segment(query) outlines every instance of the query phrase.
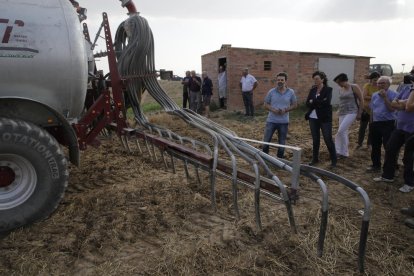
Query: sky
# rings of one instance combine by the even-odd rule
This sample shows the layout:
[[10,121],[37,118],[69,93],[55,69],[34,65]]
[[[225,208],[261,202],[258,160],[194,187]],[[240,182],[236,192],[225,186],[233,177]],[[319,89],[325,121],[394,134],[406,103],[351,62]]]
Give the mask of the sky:
[[[414,43],[412,28],[414,28],[414,0],[256,0],[252,1],[242,0],[210,0],[206,1],[172,0],[134,0],[135,5],[141,16],[147,19],[154,36],[156,69],[173,70],[176,75],[183,76],[186,70],[201,71],[201,56],[219,49],[222,44],[230,44],[234,47],[307,52],[322,52],[375,57],[370,63],[390,63],[396,73],[409,72],[414,65]],[[120,0],[77,0],[81,6],[88,9],[87,25],[93,39],[102,20],[102,12],[107,12],[113,37],[119,24],[128,17],[126,8],[122,8]],[[98,39],[96,50],[104,49],[105,44],[103,39]],[[98,65],[107,72],[105,61],[101,59]]]

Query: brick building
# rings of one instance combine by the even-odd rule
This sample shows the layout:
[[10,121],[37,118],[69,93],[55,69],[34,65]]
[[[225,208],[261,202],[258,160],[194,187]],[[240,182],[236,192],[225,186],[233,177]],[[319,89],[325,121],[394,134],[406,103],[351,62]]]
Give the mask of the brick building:
[[202,71],[206,71],[212,80],[214,85],[213,100],[218,102],[217,81],[218,69],[220,65],[224,65],[227,72],[227,83],[228,87],[227,96],[227,105],[229,110],[243,110],[244,106],[240,92],[239,85],[242,70],[249,67],[249,73],[253,75],[258,81],[258,86],[254,94],[254,104],[258,106],[262,105],[264,97],[271,88],[275,86],[274,80],[275,76],[278,72],[285,72],[289,75],[288,82],[288,86],[294,89],[301,104],[305,101],[309,90],[313,83],[311,76],[314,71],[321,70],[327,74],[330,86],[334,88],[332,104],[338,103],[338,86],[331,80],[337,75],[342,72],[347,74],[351,82],[358,83],[361,87],[366,81],[363,76],[368,73],[370,60],[371,57],[361,56],[342,55],[338,54],[284,51],[255,49],[230,47],[232,45],[222,45],[221,49],[202,56]]

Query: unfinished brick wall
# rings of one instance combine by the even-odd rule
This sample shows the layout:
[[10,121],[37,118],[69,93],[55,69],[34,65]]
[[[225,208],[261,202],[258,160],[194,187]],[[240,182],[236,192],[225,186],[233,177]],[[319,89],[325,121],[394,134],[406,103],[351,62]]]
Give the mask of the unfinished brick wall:
[[[319,58],[336,58],[355,59],[354,75],[356,83],[362,86],[366,81],[363,76],[368,72],[369,62],[370,57],[342,56],[337,54],[315,53],[306,53],[286,51],[279,51],[229,47],[202,56],[202,70],[207,72],[210,77],[213,81],[214,88],[213,100],[218,101],[218,96],[217,89],[218,83],[217,78],[219,65],[218,60],[221,58],[227,58],[227,84],[228,82],[227,101],[228,109],[233,110],[244,110],[241,92],[239,86],[242,70],[249,67],[249,73],[253,75],[258,81],[258,86],[254,93],[254,102],[255,106],[261,106],[268,91],[275,86],[275,77],[278,72],[285,72],[289,75],[288,82],[288,86],[294,89],[300,103],[305,101],[309,90],[313,84],[312,77],[312,73],[318,69],[318,64]],[[264,61],[271,61],[271,70],[265,72],[264,67]]]

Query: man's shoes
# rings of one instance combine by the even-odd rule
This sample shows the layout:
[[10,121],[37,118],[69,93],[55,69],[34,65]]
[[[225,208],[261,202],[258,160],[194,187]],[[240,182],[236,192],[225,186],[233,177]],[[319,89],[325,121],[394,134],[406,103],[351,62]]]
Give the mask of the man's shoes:
[[410,191],[414,190],[414,187],[406,184],[403,185],[405,186],[402,186],[399,190],[400,192],[407,193],[412,192]]
[[335,168],[336,168],[336,162],[332,162],[329,166],[330,171],[331,170]]
[[373,178],[373,181],[378,182],[385,182],[390,183],[394,182],[394,179],[391,179],[385,178],[381,176],[379,177]]
[[380,172],[381,170],[381,168],[379,167],[370,166],[366,168],[366,172]]
[[404,222],[406,226],[408,226],[410,228],[414,229],[414,218],[406,218]]
[[313,166],[319,163],[319,161],[317,160],[313,160],[307,165]]
[[406,208],[403,208],[399,211],[404,215],[410,216],[414,217],[414,207],[404,207]]

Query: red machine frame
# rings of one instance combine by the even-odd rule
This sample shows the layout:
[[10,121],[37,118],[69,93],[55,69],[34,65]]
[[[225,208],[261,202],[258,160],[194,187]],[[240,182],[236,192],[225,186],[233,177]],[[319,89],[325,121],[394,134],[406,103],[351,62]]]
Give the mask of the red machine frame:
[[[121,78],[117,66],[115,53],[107,14],[103,12],[103,25],[107,50],[106,54],[108,58],[111,91],[107,88],[103,91],[77,124],[72,124],[75,130],[78,138],[79,148],[84,151],[88,145],[99,145],[99,143],[96,139],[97,135],[107,126],[110,125],[114,127],[118,135],[125,135],[125,129],[127,128],[126,111],[124,107],[123,94],[126,80]],[[85,37],[88,36],[86,27],[84,24],[84,31]],[[133,11],[135,8],[132,3]]]

